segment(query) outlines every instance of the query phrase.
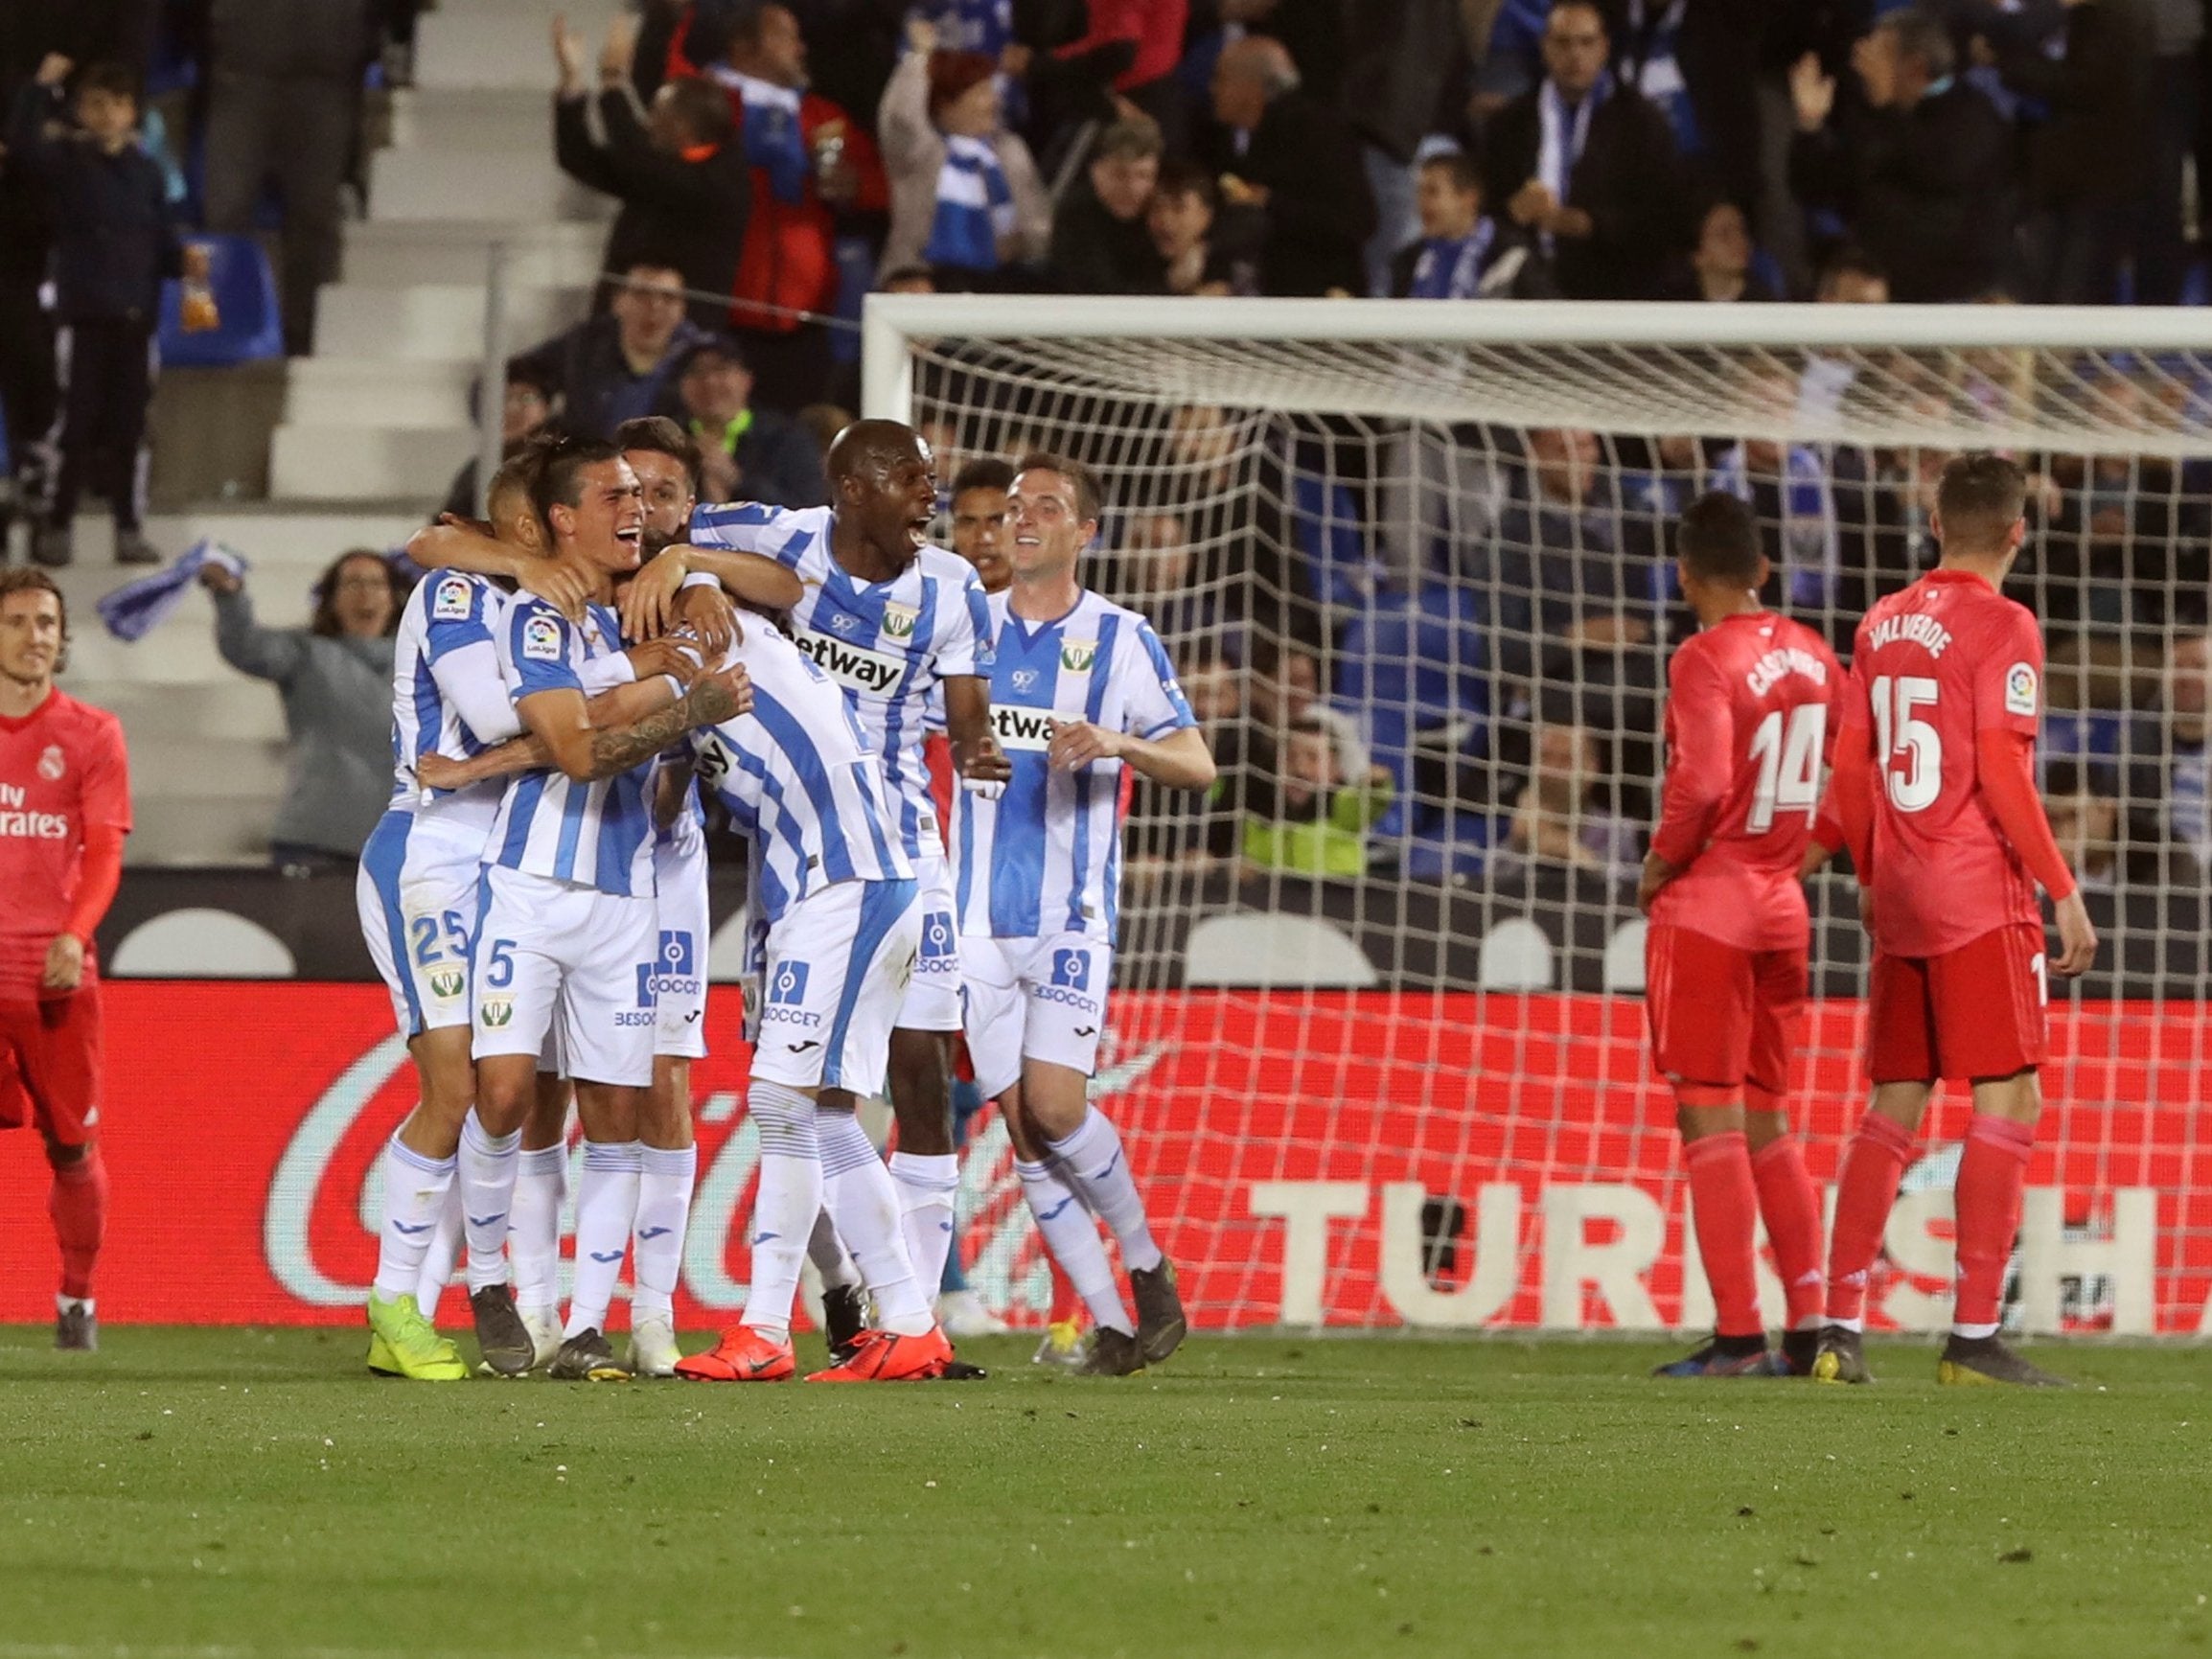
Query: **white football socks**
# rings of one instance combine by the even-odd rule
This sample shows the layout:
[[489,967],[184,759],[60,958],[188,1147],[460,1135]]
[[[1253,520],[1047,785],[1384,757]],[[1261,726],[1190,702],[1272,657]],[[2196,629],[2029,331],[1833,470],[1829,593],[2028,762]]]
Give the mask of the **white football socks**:
[[638,1141],[604,1142],[587,1141],[577,1197],[575,1268],[569,1313],[564,1330],[565,1341],[593,1328],[605,1333],[609,1311],[633,1232],[638,1200],[642,1149]]
[[933,1291],[942,1281],[947,1259],[954,1244],[956,1226],[955,1199],[960,1179],[956,1155],[927,1156],[898,1151],[888,1159],[888,1170],[899,1190],[903,1229],[916,1279]]
[[464,1208],[464,1229],[467,1241],[467,1282],[471,1292],[508,1281],[508,1269],[504,1252],[508,1236],[520,1137],[518,1131],[499,1137],[489,1136],[472,1109],[464,1121],[456,1165]]
[[1048,1250],[1087,1306],[1095,1325],[1132,1335],[1136,1332],[1094,1217],[1078,1193],[1061,1179],[1053,1164],[1014,1164],[1027,1203]]
[[633,1326],[642,1318],[659,1318],[673,1323],[673,1298],[681,1267],[687,1219],[696,1183],[697,1150],[695,1145],[681,1148],[642,1147],[640,1176],[634,1217]]
[[751,1281],[745,1307],[744,1324],[772,1341],[788,1341],[793,1306],[811,1235],[822,1212],[824,1181],[814,1103],[796,1091],[772,1081],[752,1081],[747,1103],[759,1131],[761,1161],[749,1240],[751,1257]]
[[880,1325],[896,1335],[924,1336],[935,1326],[930,1297],[915,1278],[904,1236],[897,1186],[851,1110],[817,1110],[817,1130],[821,1152],[825,1197],[839,1235],[843,1240],[874,1302]]
[[456,1159],[431,1159],[403,1144],[396,1135],[387,1142],[382,1161],[384,1220],[380,1236],[379,1261],[375,1282],[379,1294],[387,1299],[418,1295],[426,1256],[454,1182]]
[[1075,1132],[1063,1140],[1048,1142],[1085,1202],[1116,1234],[1124,1266],[1132,1271],[1155,1271],[1164,1257],[1154,1240],[1119,1137],[1110,1119],[1092,1107]]
[[[463,1235],[463,1208],[458,1179],[449,1183],[446,1201],[441,1209],[422,1263],[416,1298],[420,1311],[435,1325],[437,1307],[457,1265]],[[457,1159],[447,1162],[457,1164]]]
[[518,1309],[548,1323],[556,1321],[559,1302],[559,1268],[562,1210],[566,1197],[568,1154],[565,1145],[520,1151],[511,1205],[509,1249],[513,1266]]

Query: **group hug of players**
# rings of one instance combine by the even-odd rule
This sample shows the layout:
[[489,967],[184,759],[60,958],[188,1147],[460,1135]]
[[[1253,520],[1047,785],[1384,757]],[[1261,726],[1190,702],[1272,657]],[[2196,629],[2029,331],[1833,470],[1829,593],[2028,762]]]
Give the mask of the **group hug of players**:
[[[379,1268],[368,1304],[372,1370],[426,1381],[461,1379],[465,1365],[429,1316],[460,1253],[484,1371],[577,1379],[653,1375],[765,1383],[795,1374],[790,1325],[804,1261],[820,1270],[834,1364],[809,1380],[897,1382],[968,1373],[935,1322],[933,1303],[955,1235],[950,1048],[963,1029],[980,1088],[1005,1114],[1027,1203],[1094,1326],[1077,1369],[1126,1375],[1175,1351],[1187,1320],[1115,1127],[1087,1101],[1111,979],[1123,773],[1203,790],[1214,768],[1157,636],[1141,617],[1081,588],[1076,567],[1101,515],[1095,482],[1073,461],[1034,455],[1010,481],[1002,589],[926,539],[938,505],[931,454],[908,426],[862,421],[827,455],[834,505],[806,511],[697,504],[698,453],[674,424],[647,419],[605,444],[561,439],[533,447],[496,475],[484,526],[445,521],[409,549],[427,569],[399,626],[393,701],[397,790],[359,867],[361,923],[420,1071],[421,1100],[384,1150]],[[696,1170],[687,1063],[703,1054],[708,902],[700,790],[749,838],[748,1100],[761,1151],[744,1322],[700,1355],[678,1350],[672,1306]],[[557,1314],[558,1241],[571,1097],[583,1137],[570,1303]],[[630,1345],[618,1358],[605,1326],[625,1257],[634,1262]],[[888,1096],[898,1133],[887,1165],[858,1120],[858,1102]],[[941,824],[925,751],[941,729],[957,779]],[[1132,1291],[1126,1303],[1098,1231],[1114,1233]]]

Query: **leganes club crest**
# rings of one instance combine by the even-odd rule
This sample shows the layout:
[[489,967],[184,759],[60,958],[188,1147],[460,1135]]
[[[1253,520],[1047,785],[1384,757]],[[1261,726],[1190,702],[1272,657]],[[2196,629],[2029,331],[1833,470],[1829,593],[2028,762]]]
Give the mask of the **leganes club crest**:
[[1062,645],[1060,658],[1062,667],[1066,672],[1081,674],[1088,673],[1094,668],[1097,646],[1095,640],[1065,640]]

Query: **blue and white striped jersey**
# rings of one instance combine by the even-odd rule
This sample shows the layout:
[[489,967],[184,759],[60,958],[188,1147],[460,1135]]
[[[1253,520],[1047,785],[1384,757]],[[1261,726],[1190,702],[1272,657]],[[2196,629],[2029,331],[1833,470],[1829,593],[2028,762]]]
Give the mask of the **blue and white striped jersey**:
[[454,792],[424,792],[416,782],[413,768],[424,755],[435,752],[461,761],[521,731],[502,678],[495,638],[511,601],[508,593],[484,577],[448,570],[421,581],[404,606],[395,640],[393,695],[394,808],[462,834],[488,835],[496,815],[503,788],[495,780]]
[[838,686],[791,641],[759,617],[743,618],[743,635],[725,661],[744,663],[750,679],[754,703],[748,713],[692,735],[700,778],[716,793],[751,842],[755,927],[774,924],[795,903],[820,887],[850,880],[905,880],[914,873],[894,834],[881,768],[849,703]]
[[[610,779],[582,784],[556,771],[528,772],[509,780],[487,845],[486,862],[618,895],[655,896],[651,804],[657,761],[649,761]],[[564,688],[589,693],[588,665],[622,652],[618,618],[610,608],[593,605],[582,626],[572,625],[553,608],[533,597],[517,595],[496,636],[502,674],[515,703],[539,692]]]
[[1047,757],[1056,722],[1079,721],[1150,740],[1197,725],[1158,636],[1141,614],[1088,592],[1058,621],[1032,625],[1010,613],[1005,592],[987,600],[999,645],[990,691],[994,730],[1013,768],[1012,778],[996,803],[959,788],[953,792],[960,931],[1002,938],[1035,938],[1069,931],[1113,943],[1118,917],[1123,762],[1103,760],[1072,772],[1052,771]]
[[749,502],[697,510],[689,536],[694,545],[730,548],[772,556],[800,576],[805,593],[792,613],[796,645],[847,695],[882,766],[900,843],[910,858],[940,856],[944,849],[931,799],[923,752],[926,714],[933,690],[948,677],[991,675],[992,643],[986,596],[971,565],[946,550],[925,544],[915,564],[890,582],[867,584],[849,577],[830,553],[831,508],[786,510]]

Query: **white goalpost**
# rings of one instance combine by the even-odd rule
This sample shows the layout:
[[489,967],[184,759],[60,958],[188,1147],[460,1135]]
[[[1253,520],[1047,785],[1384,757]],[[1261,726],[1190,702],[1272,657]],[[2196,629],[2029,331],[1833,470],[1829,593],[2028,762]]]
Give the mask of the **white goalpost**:
[[[1670,520],[1698,490],[1726,488],[1752,502],[1777,572],[1768,597],[1847,651],[1858,614],[1933,563],[1925,515],[1947,455],[1988,447],[2017,453],[2034,477],[2033,534],[2011,590],[2041,616],[2051,651],[2043,762],[2047,800],[2107,943],[2095,973],[2054,997],[2047,1110],[2008,1295],[2007,1322],[2027,1331],[2198,1335],[2212,1299],[2212,1167],[2198,1132],[2208,1091],[2206,607],[2212,547],[2212,313],[2150,310],[1185,300],[874,295],[864,314],[864,412],[912,423],[936,447],[941,484],[972,456],[1064,450],[1101,472],[1110,510],[1086,580],[1155,621],[1223,763],[1223,785],[1196,805],[1139,794],[1128,832],[1116,996],[1102,1076],[1202,1326],[1695,1327],[1709,1320],[1675,1173],[1671,1104],[1645,1060],[1633,872],[1655,793],[1665,659],[1692,624],[1671,585]],[[1864,951],[1848,877],[1816,881],[1815,993],[1790,1106],[1823,1181],[1859,1108]],[[1869,1315],[1904,1330],[1948,1319],[1949,1181],[1965,1101],[1941,1097],[1892,1223]],[[1000,1130],[986,1129],[967,1179],[978,1287],[1012,1318],[1034,1323],[1048,1292]]]

